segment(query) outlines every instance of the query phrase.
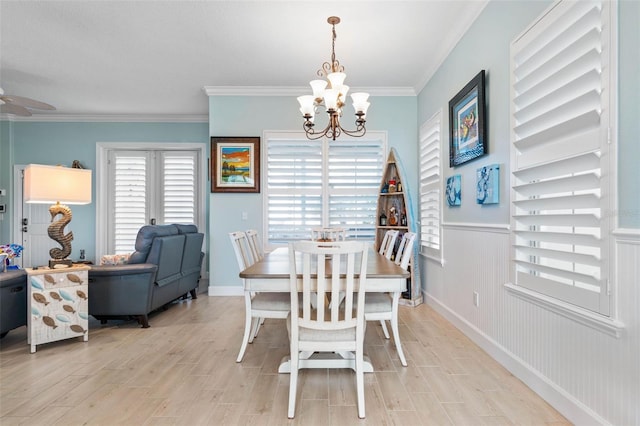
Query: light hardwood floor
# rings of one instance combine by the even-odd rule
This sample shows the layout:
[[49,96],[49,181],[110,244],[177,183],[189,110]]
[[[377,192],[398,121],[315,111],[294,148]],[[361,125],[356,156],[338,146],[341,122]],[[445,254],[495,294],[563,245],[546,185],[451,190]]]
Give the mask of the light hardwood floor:
[[357,419],[355,377],[351,370],[303,370],[299,378],[298,406],[295,420],[287,420],[288,374],[277,374],[278,361],[289,351],[284,321],[267,320],[258,337],[248,348],[242,363],[235,362],[243,331],[244,305],[241,297],[209,297],[203,294],[196,300],[181,301],[150,317],[151,328],[142,329],[134,322],[115,321],[103,326],[97,321],[90,321],[89,342],[75,339],[40,345],[35,354],[29,354],[25,326],[12,331],[0,342],[0,425],[153,425],[166,424],[199,425],[245,424],[262,425],[296,424],[305,425],[395,424],[400,425],[519,425],[570,424],[563,417],[428,306],[400,307],[400,330],[409,367],[401,367],[392,341],[384,339],[379,324],[368,323],[364,352],[370,357],[376,372],[365,375],[366,419]]

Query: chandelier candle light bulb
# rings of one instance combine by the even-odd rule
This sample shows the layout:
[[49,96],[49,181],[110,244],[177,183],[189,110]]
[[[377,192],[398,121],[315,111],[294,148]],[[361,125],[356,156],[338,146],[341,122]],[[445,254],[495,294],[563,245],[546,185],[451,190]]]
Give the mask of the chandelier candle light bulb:
[[[343,133],[353,137],[361,137],[366,133],[365,120],[366,113],[370,104],[368,100],[369,94],[360,92],[351,94],[356,117],[356,130],[345,130],[339,121],[342,114],[342,108],[345,104],[349,87],[344,84],[346,77],[343,66],[335,58],[335,46],[336,34],[335,27],[340,21],[339,17],[332,16],[326,20],[332,27],[332,49],[330,62],[324,62],[321,69],[316,73],[321,77],[325,77],[328,81],[318,79],[309,82],[314,95],[302,96],[296,98],[300,104],[300,111],[304,119],[303,127],[308,139],[314,140],[325,136],[334,140]],[[314,131],[314,119],[316,107],[324,106],[329,117],[327,126],[322,131]]]

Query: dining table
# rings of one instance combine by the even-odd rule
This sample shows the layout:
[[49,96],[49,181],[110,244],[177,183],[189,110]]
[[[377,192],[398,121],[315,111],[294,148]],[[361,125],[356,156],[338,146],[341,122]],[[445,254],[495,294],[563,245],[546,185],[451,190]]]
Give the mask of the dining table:
[[[252,293],[257,292],[290,292],[290,275],[288,247],[280,247],[266,253],[262,259],[240,272],[239,276],[244,279],[244,291]],[[398,299],[406,288],[410,273],[379,253],[369,245],[368,249],[366,271],[366,292],[380,292],[389,293],[396,301],[393,305],[395,311],[393,315],[397,316]],[[300,368],[350,368],[355,369],[355,362],[350,353],[316,353],[308,355],[307,359],[300,360]],[[290,372],[289,356],[287,355],[282,360],[278,369],[279,373],[286,373]],[[364,372],[374,372],[373,367],[369,359],[365,355]],[[301,278],[298,289],[302,290]]]

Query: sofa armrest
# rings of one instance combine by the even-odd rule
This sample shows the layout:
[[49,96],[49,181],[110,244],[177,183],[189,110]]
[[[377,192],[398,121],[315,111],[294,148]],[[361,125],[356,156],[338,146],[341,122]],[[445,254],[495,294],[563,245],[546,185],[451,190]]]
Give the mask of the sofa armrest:
[[89,314],[97,317],[101,316],[146,315],[151,311],[151,304],[155,277],[157,270],[157,266],[153,264],[129,264],[116,266],[92,266],[89,272]]
[[126,275],[131,275],[149,273],[155,273],[158,269],[157,265],[146,263],[140,264],[109,265],[91,266],[89,273],[89,277],[102,277]]

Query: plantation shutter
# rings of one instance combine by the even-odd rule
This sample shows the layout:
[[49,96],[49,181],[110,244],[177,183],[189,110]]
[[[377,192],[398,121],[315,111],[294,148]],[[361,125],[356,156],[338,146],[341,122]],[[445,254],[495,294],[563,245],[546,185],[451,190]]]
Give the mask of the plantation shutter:
[[136,235],[139,228],[147,223],[148,213],[147,201],[149,174],[148,168],[149,156],[148,152],[128,151],[126,152],[112,152],[110,163],[112,167],[113,175],[109,181],[113,182],[112,200],[114,213],[113,221],[109,234],[114,236],[112,253],[118,254],[131,253],[135,244]]
[[273,138],[268,140],[267,153],[267,179],[268,201],[267,211],[268,229],[268,239],[271,244],[283,243],[292,240],[309,238],[312,228],[322,225],[322,169],[323,153],[322,140],[310,141],[295,139],[284,139]]
[[136,151],[132,150],[111,150],[109,154],[109,210],[115,213],[107,218],[109,238],[107,252],[119,254],[130,253],[134,250],[137,233],[142,226],[152,223],[159,224],[167,224],[171,223],[190,224],[198,223],[199,205],[197,196],[200,185],[198,181],[199,172],[198,161],[199,155],[197,151],[159,150]]
[[312,227],[341,227],[346,229],[348,238],[374,240],[377,193],[382,176],[385,153],[385,140],[375,135],[354,141],[345,137],[334,142],[323,139],[310,141],[302,134],[287,133],[283,134],[272,133],[265,135],[267,156],[266,167],[266,240],[272,245],[284,244],[289,241],[310,238]]
[[329,142],[328,171],[328,218],[325,226],[343,228],[347,230],[347,237],[370,240],[375,240],[375,230],[378,194],[384,163],[384,153],[383,140],[353,140],[343,139]]
[[423,124],[420,130],[420,212],[421,219],[420,233],[422,252],[427,255],[441,258],[440,233],[441,201],[441,168],[440,164],[441,124],[442,112],[438,111],[433,117]]
[[511,49],[512,67],[512,239],[514,254],[514,283],[526,288],[602,314],[609,315],[607,221],[603,214],[607,205],[608,171],[607,167],[609,120],[609,47],[608,2],[585,1],[581,2],[560,2],[513,44]]
[[170,223],[191,224],[195,223],[197,202],[196,191],[196,185],[198,173],[197,160],[197,156],[195,152],[166,151],[161,153],[162,159],[162,167],[161,174],[163,181],[163,194],[161,214],[163,223]]

